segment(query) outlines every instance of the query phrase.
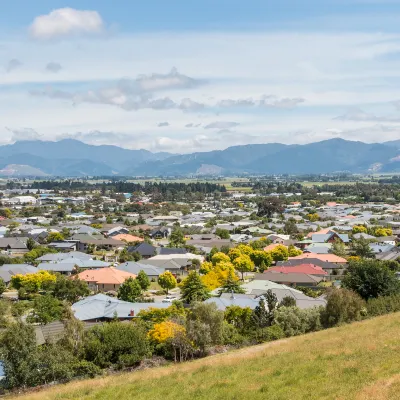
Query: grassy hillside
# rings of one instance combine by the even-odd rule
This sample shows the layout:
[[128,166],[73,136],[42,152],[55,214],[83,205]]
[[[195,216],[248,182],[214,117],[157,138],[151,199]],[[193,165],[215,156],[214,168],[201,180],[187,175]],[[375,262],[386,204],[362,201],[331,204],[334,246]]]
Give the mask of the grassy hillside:
[[164,367],[88,381],[74,382],[67,385],[55,387],[48,390],[19,397],[19,399],[55,400],[62,399],[164,399],[205,399],[209,400],[244,399],[267,399],[271,400],[286,399],[294,400],[301,399],[340,399],[375,400],[400,398],[400,371],[399,367],[400,341],[400,313],[342,327],[281,341],[248,348],[180,365]]

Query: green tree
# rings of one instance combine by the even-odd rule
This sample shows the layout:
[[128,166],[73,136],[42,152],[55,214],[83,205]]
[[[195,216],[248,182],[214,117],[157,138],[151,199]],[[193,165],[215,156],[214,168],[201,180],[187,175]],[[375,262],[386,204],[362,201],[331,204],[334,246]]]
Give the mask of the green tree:
[[356,262],[351,262],[345,275],[342,280],[342,286],[359,294],[363,299],[367,300],[371,298],[375,298],[381,296],[391,296],[389,295],[400,293],[400,282],[395,273],[388,268],[386,264],[376,260],[363,260]]
[[235,279],[230,275],[229,275],[219,290],[219,296],[223,293],[232,293],[243,294],[246,292],[245,291],[240,284],[237,279]]
[[37,323],[45,325],[51,322],[55,321],[60,320],[63,314],[64,307],[62,303],[57,299],[49,295],[39,296],[35,297],[33,304],[33,308],[30,314],[28,315],[27,320],[30,323]]
[[250,256],[251,259],[255,265],[255,266],[259,267],[263,266],[263,271],[269,267],[272,263],[272,259],[271,255],[263,250],[255,250]]
[[280,214],[282,214],[284,210],[284,205],[282,200],[278,197],[274,197],[270,196],[272,197],[266,197],[262,199],[258,202],[258,210],[257,215],[261,217],[266,216],[267,218],[271,218],[275,213]]
[[62,241],[64,240],[64,236],[59,232],[50,232],[47,237],[47,243],[57,242],[58,241]]
[[137,302],[142,296],[142,289],[138,280],[131,277],[127,278],[125,282],[121,284],[118,290],[118,298],[124,301],[131,302]]
[[230,232],[228,230],[221,228],[217,228],[215,232],[215,234],[221,238],[222,239],[229,239],[230,237]]
[[26,245],[29,251],[32,250],[38,246],[36,242],[31,238],[27,238],[29,239],[27,240]]
[[169,246],[172,247],[181,247],[185,245],[184,235],[182,229],[178,226],[174,226],[169,239]]
[[5,387],[10,388],[20,387],[20,388],[32,386],[35,382],[34,378],[35,370],[37,366],[36,353],[37,346],[35,332],[33,326],[25,324],[21,322],[17,322],[10,325],[2,334],[0,338],[1,350],[1,358],[5,374]]
[[55,282],[53,292],[53,296],[58,299],[67,301],[72,304],[76,302],[81,298],[88,296],[91,293],[86,282],[81,280],[76,276],[72,278],[68,278],[63,275],[58,275]]
[[112,322],[99,326],[95,326],[86,333],[83,348],[85,360],[89,361],[102,368],[105,368],[114,365],[120,368],[136,366],[140,361],[149,356],[151,352],[146,330],[143,324],[138,323],[126,324],[119,322]]
[[7,287],[3,279],[1,277],[0,280],[0,295],[2,295],[5,291]]
[[332,244],[332,246],[329,252],[343,258],[346,257],[347,253],[346,247],[342,241],[336,238]]
[[362,317],[362,313],[365,307],[365,303],[358,294],[350,290],[343,288],[339,289],[332,289],[327,294],[327,304],[322,316],[322,321],[325,326],[329,327],[360,320]]
[[350,245],[350,254],[353,256],[357,256],[363,258],[374,258],[374,254],[370,246],[370,242],[366,239],[361,237],[360,239],[356,240],[353,239]]
[[296,302],[295,298],[294,298],[290,296],[284,296],[279,304],[279,307],[294,307],[296,306]]
[[143,291],[145,291],[150,287],[150,283],[151,284],[149,279],[145,272],[142,270],[140,270],[136,278],[140,285]]
[[244,278],[244,273],[253,271],[254,267],[254,265],[250,257],[244,254],[243,254],[233,260],[233,264],[236,270],[240,272],[242,276],[242,281]]
[[176,279],[170,271],[165,271],[165,272],[159,275],[158,280],[159,285],[165,290],[166,290],[167,295],[169,291],[170,290],[176,287],[177,283]]
[[191,271],[188,276],[182,283],[181,290],[181,300],[185,303],[190,304],[197,301],[203,301],[209,298],[210,296],[209,290],[206,287],[201,280],[199,275],[195,271]]

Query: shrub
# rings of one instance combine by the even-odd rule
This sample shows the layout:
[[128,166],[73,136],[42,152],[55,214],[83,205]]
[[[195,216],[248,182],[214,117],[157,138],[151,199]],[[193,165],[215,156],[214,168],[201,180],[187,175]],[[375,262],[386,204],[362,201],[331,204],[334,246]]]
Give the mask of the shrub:
[[373,299],[368,300],[367,305],[367,311],[369,316],[377,316],[391,313],[400,311],[400,295],[394,295],[390,296],[386,296],[380,297]]
[[315,307],[313,308],[303,310],[297,307],[281,307],[276,310],[274,315],[275,319],[275,324],[279,326],[287,337],[299,335],[310,332],[319,330],[321,329],[320,314],[321,313],[320,309]]
[[324,326],[329,327],[360,320],[365,312],[365,303],[358,294],[350,290],[342,288],[343,289],[333,289],[327,293],[327,304],[325,310],[322,314],[322,318]]

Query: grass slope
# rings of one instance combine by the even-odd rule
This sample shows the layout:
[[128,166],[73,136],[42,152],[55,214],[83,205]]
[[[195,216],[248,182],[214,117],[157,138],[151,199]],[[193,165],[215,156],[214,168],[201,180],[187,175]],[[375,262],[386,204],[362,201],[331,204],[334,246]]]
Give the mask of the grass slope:
[[19,397],[19,399],[56,400],[67,399],[108,399],[200,399],[215,400],[266,399],[270,400],[287,399],[293,400],[350,399],[365,400],[400,399],[400,313],[303,336],[248,348],[187,363],[85,381],[75,382]]

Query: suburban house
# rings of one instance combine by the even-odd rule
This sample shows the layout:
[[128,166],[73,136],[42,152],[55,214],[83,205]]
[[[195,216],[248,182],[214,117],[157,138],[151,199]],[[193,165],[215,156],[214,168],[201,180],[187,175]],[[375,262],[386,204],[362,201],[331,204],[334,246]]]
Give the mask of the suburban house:
[[0,238],[0,250],[5,251],[12,254],[21,254],[26,253],[30,250],[27,247],[27,242],[28,238],[26,237],[10,237],[6,238]]
[[25,264],[5,264],[1,266],[0,267],[0,277],[7,285],[10,283],[11,279],[12,276],[20,274],[20,275],[24,275],[33,273],[37,273],[39,270],[35,267],[31,265]]
[[124,301],[102,294],[96,294],[96,295],[88,297],[73,304],[72,309],[76,318],[81,321],[90,322],[110,321],[116,318],[120,320],[130,320],[137,316],[140,311],[149,309],[150,308],[166,308],[171,304],[159,303],[132,303]]
[[300,265],[309,264],[320,267],[330,275],[336,275],[340,273],[344,266],[335,263],[324,261],[314,258],[309,258],[305,259],[290,259],[286,261],[277,261],[276,266],[292,267]]
[[154,280],[158,279],[159,275],[166,271],[165,270],[161,268],[155,267],[157,266],[143,264],[139,262],[125,262],[127,263],[120,264],[116,269],[130,273],[136,275],[138,275],[140,271],[143,271],[151,281],[153,278]]
[[324,234],[316,233],[312,234],[311,238],[312,242],[317,243],[333,243],[337,240],[341,242],[346,244],[350,242],[349,237],[347,234],[339,234],[333,231],[330,231]]
[[262,280],[262,279],[267,280],[281,284],[295,287],[296,286],[301,286],[314,287],[318,285],[323,279],[322,277],[303,273],[291,272],[280,272],[268,271],[261,274],[255,274],[254,279],[257,280],[257,279]]
[[129,234],[121,233],[111,237],[116,240],[121,241],[128,243],[143,242],[144,240],[143,238],[133,235]]
[[159,240],[160,239],[167,239],[171,232],[171,229],[163,226],[152,230],[149,234],[149,236],[153,239]]
[[127,279],[131,277],[135,279],[137,275],[133,274],[113,268],[107,268],[99,270],[90,270],[84,271],[78,274],[79,279],[87,282],[90,289],[96,291],[117,291],[122,283]]
[[156,255],[156,247],[146,242],[142,242],[137,244],[133,246],[129,246],[126,250],[131,253],[137,252],[143,259],[147,259]]
[[289,273],[301,273],[318,276],[323,277],[324,277],[329,274],[320,267],[310,264],[306,263],[308,264],[302,264],[294,266],[280,266],[270,267],[267,272]]
[[337,264],[342,265],[347,265],[348,261],[344,258],[337,256],[334,254],[319,254],[310,252],[308,253],[304,253],[298,256],[294,257],[289,257],[289,260],[294,260],[315,259],[319,259],[319,260]]

